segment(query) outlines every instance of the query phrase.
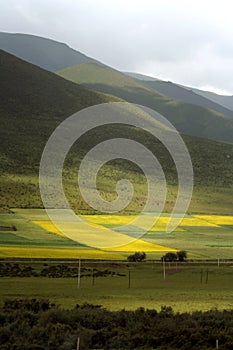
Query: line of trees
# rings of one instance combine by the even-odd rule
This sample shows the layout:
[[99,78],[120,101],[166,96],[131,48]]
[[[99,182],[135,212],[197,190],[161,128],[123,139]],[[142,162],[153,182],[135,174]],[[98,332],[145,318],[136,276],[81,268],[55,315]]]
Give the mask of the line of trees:
[[[35,268],[29,265],[20,265],[17,263],[10,263],[0,263],[0,277],[38,277],[61,278],[68,278],[66,277],[76,278],[78,275],[78,267],[72,267],[65,264],[53,265],[48,266],[47,264],[40,268],[39,267]],[[85,276],[88,277],[92,276],[96,277],[119,276],[124,276],[126,275],[112,270],[106,269],[102,269],[81,267],[81,277]]]
[[[161,259],[162,261],[171,262],[180,261],[178,262],[183,262],[187,260],[187,252],[183,250],[182,251],[174,252],[169,252],[164,255]],[[142,262],[146,260],[146,253],[144,252],[136,252],[133,254],[128,256],[127,259],[130,262]]]

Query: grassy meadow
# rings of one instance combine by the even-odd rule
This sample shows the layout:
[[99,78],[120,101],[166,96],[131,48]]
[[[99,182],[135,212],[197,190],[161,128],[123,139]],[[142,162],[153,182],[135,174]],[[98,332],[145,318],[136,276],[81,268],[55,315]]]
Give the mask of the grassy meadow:
[[[229,265],[204,265],[200,264],[196,265],[182,264],[166,263],[166,272],[164,281],[163,267],[161,263],[144,263],[140,264],[112,263],[82,262],[82,267],[93,268],[103,271],[107,269],[111,271],[115,271],[119,275],[110,275],[106,277],[98,277],[94,279],[90,276],[82,276],[79,289],[77,278],[22,277],[0,277],[0,296],[1,302],[7,298],[48,298],[66,308],[71,308],[78,304],[86,303],[99,304],[111,310],[117,310],[122,309],[133,310],[140,307],[160,309],[162,305],[172,306],[175,311],[184,312],[191,312],[195,310],[201,310],[203,311],[215,308],[220,310],[233,308],[233,268]],[[38,264],[29,264],[38,270]],[[130,286],[129,283],[129,270],[130,272]]]

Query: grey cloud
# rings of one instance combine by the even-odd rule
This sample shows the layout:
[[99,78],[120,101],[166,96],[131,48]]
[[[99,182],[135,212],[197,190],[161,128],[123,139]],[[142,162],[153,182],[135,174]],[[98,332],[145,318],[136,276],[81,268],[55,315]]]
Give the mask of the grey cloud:
[[14,32],[24,32],[52,38],[56,40],[65,42],[74,48],[120,70],[137,71],[144,73],[151,73],[157,76],[199,87],[203,85],[208,85],[233,92],[233,86],[231,80],[233,73],[233,45],[233,28],[231,20],[231,2],[224,0],[220,1],[180,0],[173,1],[163,0],[146,0],[142,2],[138,0],[114,0],[110,1],[104,0],[93,1],[89,0],[49,0],[17,0],[1,0],[0,30]]

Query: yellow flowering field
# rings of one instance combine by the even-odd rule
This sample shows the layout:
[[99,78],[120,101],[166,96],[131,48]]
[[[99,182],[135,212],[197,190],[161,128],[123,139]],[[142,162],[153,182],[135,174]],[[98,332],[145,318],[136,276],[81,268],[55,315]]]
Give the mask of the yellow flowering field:
[[43,259],[46,258],[63,259],[61,258],[68,259],[86,259],[109,260],[123,260],[126,258],[120,254],[116,254],[109,252],[105,252],[101,250],[89,249],[81,249],[83,248],[71,249],[69,248],[65,249],[37,247],[7,246],[0,246],[0,258],[33,258],[37,259],[39,258]]
[[[131,224],[143,229],[143,228],[147,227],[147,224],[148,216],[141,216],[140,221],[140,222],[133,221],[138,218],[137,217],[137,216],[130,215],[126,216],[114,215],[82,215],[81,217],[87,221],[91,223],[93,223],[101,225],[127,225]],[[155,224],[150,228],[150,231],[156,231],[160,232],[162,231],[166,231],[166,226],[170,219],[170,217],[160,216],[157,220]],[[174,231],[184,232],[185,231],[182,227],[177,227]]]
[[[196,215],[188,217],[184,217],[177,228],[174,230],[180,232],[184,232],[185,230],[183,226],[208,227],[218,227],[218,225],[233,225],[233,216],[215,216]],[[102,225],[124,225],[132,223],[138,217],[131,215],[126,216],[114,215],[82,215],[81,217],[91,223]],[[165,231],[170,218],[169,214],[168,216],[160,216],[150,230],[151,231]],[[145,216],[145,220],[148,218]],[[137,226],[140,227],[140,225]]]
[[136,216],[132,216],[128,215],[127,216],[113,215],[80,215],[80,217],[87,221],[91,223],[103,225],[106,224],[111,225],[123,225],[128,224],[136,218]]
[[221,225],[233,225],[233,216],[229,216],[211,215],[195,215],[195,218],[201,219],[202,221],[206,221],[210,226],[210,224]]
[[61,236],[66,237],[61,231],[57,229],[55,225],[50,221],[32,221],[33,223],[38,225],[45,229],[46,231],[57,234]]
[[[142,250],[146,252],[175,251],[175,249],[147,242],[140,239],[137,239],[133,241],[131,237],[122,234],[109,229],[104,228],[100,231],[97,230],[100,226],[96,224],[92,225],[80,222],[81,223],[75,223],[74,236],[74,240],[77,239],[81,243],[83,238],[85,242],[86,241],[90,240],[90,245],[93,244],[93,245],[98,244],[101,240],[101,236],[103,239],[103,249],[109,251],[130,252],[140,250]],[[59,231],[55,225],[49,221],[34,221],[34,223],[51,232],[66,237],[63,233]],[[66,225],[68,230],[72,223],[63,223],[65,228]],[[77,228],[78,230],[78,237],[77,234]],[[112,247],[113,248],[107,248]]]
[[[186,215],[172,234],[165,232],[170,219],[170,214],[162,214],[154,224],[154,216],[145,215],[138,219],[136,215],[81,215],[82,222],[59,222],[60,231],[49,219],[45,210],[39,209],[26,210],[17,208],[16,215],[4,214],[1,218],[2,225],[16,225],[17,231],[13,232],[2,232],[0,239],[0,258],[34,258],[95,259],[112,260],[125,259],[128,254],[137,251],[151,252],[153,257],[159,258],[164,252],[182,250],[187,250],[190,256],[194,255],[198,258],[215,258],[219,243],[215,237],[221,237],[220,255],[224,258],[231,258],[233,249],[232,233],[233,221],[233,216],[203,215]],[[147,229],[148,224],[153,223],[147,234],[140,239],[132,241],[131,234],[139,234]],[[122,232],[114,230],[114,226],[127,225]],[[96,246],[100,249],[91,248]],[[74,244],[72,240],[79,243]]]
[[125,252],[133,252],[137,251],[152,252],[176,252],[177,250],[172,248],[155,244],[144,241],[140,239],[139,239],[123,246],[110,249],[105,249],[110,251]]
[[201,227],[218,227],[218,225],[216,223],[212,222],[208,222],[205,220],[200,216],[197,216],[193,217],[188,217],[183,218],[179,225],[182,227],[183,226]]

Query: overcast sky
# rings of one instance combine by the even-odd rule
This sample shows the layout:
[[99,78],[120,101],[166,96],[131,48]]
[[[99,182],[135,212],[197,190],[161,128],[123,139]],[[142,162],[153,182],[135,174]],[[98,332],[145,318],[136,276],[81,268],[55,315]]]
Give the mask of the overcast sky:
[[70,46],[119,70],[138,72],[179,83],[223,93],[233,94],[233,0],[227,0],[216,1],[212,0],[90,0],[0,0],[0,31],[29,33],[46,37],[65,42]]

